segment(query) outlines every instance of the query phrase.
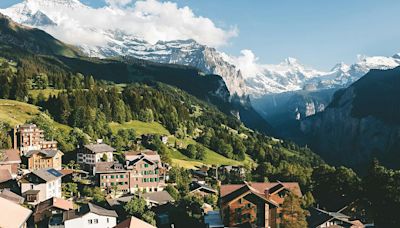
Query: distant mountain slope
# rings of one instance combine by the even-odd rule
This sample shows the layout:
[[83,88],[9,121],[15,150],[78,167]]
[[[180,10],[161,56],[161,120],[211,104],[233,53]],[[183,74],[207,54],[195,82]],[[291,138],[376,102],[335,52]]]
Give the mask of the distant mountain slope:
[[325,111],[314,116],[307,118],[301,122],[301,130],[306,136],[306,142],[318,153],[326,160],[338,165],[347,165],[361,170],[365,170],[367,165],[373,158],[377,158],[382,161],[385,165],[396,168],[400,168],[400,99],[400,67],[390,70],[372,70],[362,78],[347,89],[341,90],[336,93],[332,102]]
[[33,53],[49,54],[62,55],[71,57],[75,57],[81,54],[79,50],[71,46],[65,44],[57,40],[45,32],[38,29],[34,29],[22,26],[14,22],[4,15],[0,14],[0,41],[3,45],[7,44],[20,47],[21,49],[28,50]]
[[[119,30],[110,30],[97,27],[89,27],[84,24],[79,24],[79,20],[73,17],[95,10],[77,0],[25,0],[6,9],[1,9],[0,12],[9,16],[18,23],[35,27],[53,34],[55,27],[62,27],[66,21],[75,21],[76,28],[87,32],[88,35],[100,37],[107,42],[101,44],[80,44],[78,45],[84,53],[91,57],[106,58],[120,56],[128,56],[160,63],[177,64],[195,67],[208,74],[214,74],[221,75],[231,95],[237,94],[238,96],[242,96],[246,94],[246,90],[244,80],[239,70],[233,65],[224,60],[223,54],[212,48],[192,40],[159,41],[155,44],[151,44],[143,39],[132,34]],[[116,10],[105,6],[104,10],[108,12]],[[116,11],[115,14],[120,13]]]
[[265,132],[271,132],[271,128],[267,122],[249,105],[244,103],[242,99],[231,95],[222,78],[217,75],[207,75],[194,67],[169,64],[162,64],[130,57],[119,57],[112,59],[101,59],[85,57],[78,51],[72,47],[57,40],[41,30],[28,28],[15,23],[5,16],[0,16],[0,56],[19,62],[25,61],[29,64],[36,64],[53,69],[55,76],[62,71],[66,74],[71,72],[76,73],[82,73],[86,75],[93,75],[95,78],[112,81],[119,83],[128,83],[138,81],[156,81],[165,83],[179,88],[199,98],[209,102],[217,106],[223,112],[240,117],[247,126]]

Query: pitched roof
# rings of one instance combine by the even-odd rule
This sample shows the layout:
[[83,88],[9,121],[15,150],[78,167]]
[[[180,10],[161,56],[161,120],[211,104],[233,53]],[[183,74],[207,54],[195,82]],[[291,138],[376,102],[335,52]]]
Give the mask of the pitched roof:
[[[263,193],[254,188],[248,183],[247,182],[244,184],[240,185],[236,185],[233,187],[238,187],[224,195],[223,196],[221,192],[221,202],[229,202],[238,198],[238,197],[246,195],[251,194],[266,202],[275,206],[278,206],[278,204],[272,200],[268,199]],[[222,192],[222,188],[224,185],[221,186],[221,190]]]
[[16,227],[20,227],[24,224],[25,224],[28,219],[32,213],[32,211],[13,202],[9,200],[0,197],[0,227],[9,228]]
[[50,149],[46,150],[32,150],[26,153],[25,157],[30,157],[35,154],[41,154],[45,156],[43,157],[50,158],[51,158],[55,156],[60,153],[63,155],[63,153],[59,150]]
[[87,214],[88,213],[93,213],[102,216],[114,217],[118,217],[117,213],[113,210],[109,210],[94,204],[90,203],[89,203],[85,205],[84,205],[78,210],[72,210],[64,212],[63,217],[63,221],[71,220],[76,218],[81,217]]
[[20,154],[18,150],[12,149],[8,149],[6,150],[0,150],[0,164],[21,163]]
[[[273,189],[279,184],[283,185],[284,188],[289,190],[301,198],[302,194],[299,184],[296,182],[252,182],[248,184],[256,190],[261,193],[264,194],[266,190]],[[220,190],[221,196],[222,197],[240,188],[246,184],[233,184],[231,185],[222,185]]]
[[126,195],[121,197],[113,199],[112,198],[108,198],[106,199],[107,203],[111,206],[116,206],[121,204],[122,203],[126,203],[130,201],[134,196],[135,198],[135,195]]
[[6,182],[10,180],[12,180],[12,176],[9,170],[7,169],[3,169],[5,168],[1,169],[0,170],[0,183],[2,183]]
[[42,212],[54,207],[55,208],[60,209],[65,211],[72,210],[73,208],[73,203],[70,201],[59,198],[53,197],[38,204],[35,209],[35,214],[38,213],[42,213]]
[[193,192],[197,190],[199,191],[203,191],[211,193],[217,194],[217,190],[214,189],[207,185],[201,184],[197,182],[192,182],[190,185],[190,191]]
[[117,172],[122,172],[126,171],[123,166],[122,164],[114,162],[98,162],[97,164],[96,162],[95,169],[96,173]]
[[154,202],[160,205],[163,204],[170,202],[173,202],[174,200],[170,194],[166,191],[160,191],[158,192],[151,192],[145,193],[141,195],[144,199]]
[[128,165],[130,166],[134,165],[132,166],[136,165],[136,163],[143,160],[150,164],[155,164],[156,161],[151,159],[151,158],[146,155],[141,155],[133,160],[128,161]]
[[120,223],[116,226],[113,228],[156,228],[156,227],[148,223],[133,216],[129,218]]
[[62,175],[62,173],[52,168],[47,168],[45,169],[37,170],[33,172],[32,173],[37,176],[41,179],[47,182],[55,180],[61,177]]
[[0,197],[11,201],[18,204],[23,204],[25,199],[21,196],[7,189],[5,189],[0,193]]
[[350,217],[341,213],[337,212],[330,212],[317,208],[312,208],[308,211],[310,211],[310,215],[307,220],[308,220],[308,224],[312,227],[316,227],[326,222],[333,220],[338,220],[351,226],[352,225],[359,226],[363,224],[358,220],[353,221],[349,221]]
[[116,149],[106,144],[102,143],[98,143],[96,144],[92,144],[84,145],[84,147],[94,153],[112,152],[116,151]]

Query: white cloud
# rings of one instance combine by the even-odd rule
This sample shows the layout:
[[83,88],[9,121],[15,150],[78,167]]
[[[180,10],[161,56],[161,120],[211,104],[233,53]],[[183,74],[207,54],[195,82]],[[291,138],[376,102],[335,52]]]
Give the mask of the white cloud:
[[[214,47],[219,47],[227,44],[230,38],[237,36],[238,32],[236,28],[224,29],[217,26],[210,19],[196,15],[189,7],[179,7],[176,3],[168,2],[161,2],[157,0],[140,0],[136,1],[128,0],[106,0],[108,6],[96,9],[84,6],[78,2],[78,7],[74,7],[52,6],[51,4],[33,5],[29,8],[38,9],[45,13],[51,19],[59,25],[56,27],[43,29],[59,39],[77,45],[100,45],[107,42],[107,37],[102,35],[100,31],[117,30],[140,37],[153,44],[160,40],[166,41],[177,40],[193,39],[200,43]],[[37,4],[33,1],[28,1],[28,4]],[[43,0],[34,0],[37,1],[45,1]]]
[[106,3],[111,6],[118,7],[122,7],[127,5],[133,2],[131,1],[133,0],[105,0]]
[[253,77],[257,75],[262,72],[263,68],[263,65],[257,62],[259,60],[251,50],[246,49],[241,51],[241,55],[239,56],[232,56],[224,55],[224,59],[237,67],[245,78]]

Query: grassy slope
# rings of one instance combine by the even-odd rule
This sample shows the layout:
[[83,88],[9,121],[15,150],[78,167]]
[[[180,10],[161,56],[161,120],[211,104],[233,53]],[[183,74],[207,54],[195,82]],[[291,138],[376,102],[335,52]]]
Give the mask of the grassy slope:
[[[206,149],[206,157],[203,161],[191,159],[174,149],[170,149],[169,155],[172,160],[173,164],[179,166],[186,168],[193,168],[204,165],[241,165],[245,163],[255,163],[248,156],[245,161],[246,162],[241,162],[230,159],[223,156],[209,149]],[[173,136],[160,124],[156,122],[148,123],[143,122],[135,120],[127,123],[122,124],[116,123],[110,123],[110,126],[113,132],[116,132],[121,129],[126,129],[133,128],[138,135],[146,134],[150,134],[169,135],[169,143],[174,144],[177,140],[184,148],[189,144],[197,144],[197,142],[190,138],[186,138],[182,140],[178,139]]]
[[[2,121],[8,123],[12,126],[22,124],[40,114],[41,113],[38,107],[33,105],[13,100],[10,100],[0,99],[0,121]],[[67,130],[68,130],[72,129],[70,127],[56,122],[54,122],[55,127]]]
[[109,125],[111,129],[114,133],[118,132],[118,130],[123,129],[128,129],[132,128],[136,131],[137,135],[150,134],[170,135],[169,131],[163,127],[160,123],[155,122],[149,123],[142,122],[140,121],[136,120],[132,121],[121,124],[113,122],[109,124]]
[[8,100],[0,99],[0,120],[4,122],[8,123],[12,126],[25,123],[27,120],[31,119],[36,115],[40,114],[39,108],[36,106],[12,100]]

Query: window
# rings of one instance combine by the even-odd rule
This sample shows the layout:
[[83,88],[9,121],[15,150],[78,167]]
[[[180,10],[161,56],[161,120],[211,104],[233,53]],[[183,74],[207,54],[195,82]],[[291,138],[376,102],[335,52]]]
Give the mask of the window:
[[93,220],[91,219],[89,219],[88,222],[88,224],[93,224]]
[[107,218],[107,223],[109,223],[109,218]]
[[120,175],[120,178],[124,178],[124,175]]
[[98,219],[94,219],[94,224],[98,224]]
[[147,163],[143,166],[145,166],[146,169],[149,165]]
[[114,179],[114,175],[111,175],[111,179]]

